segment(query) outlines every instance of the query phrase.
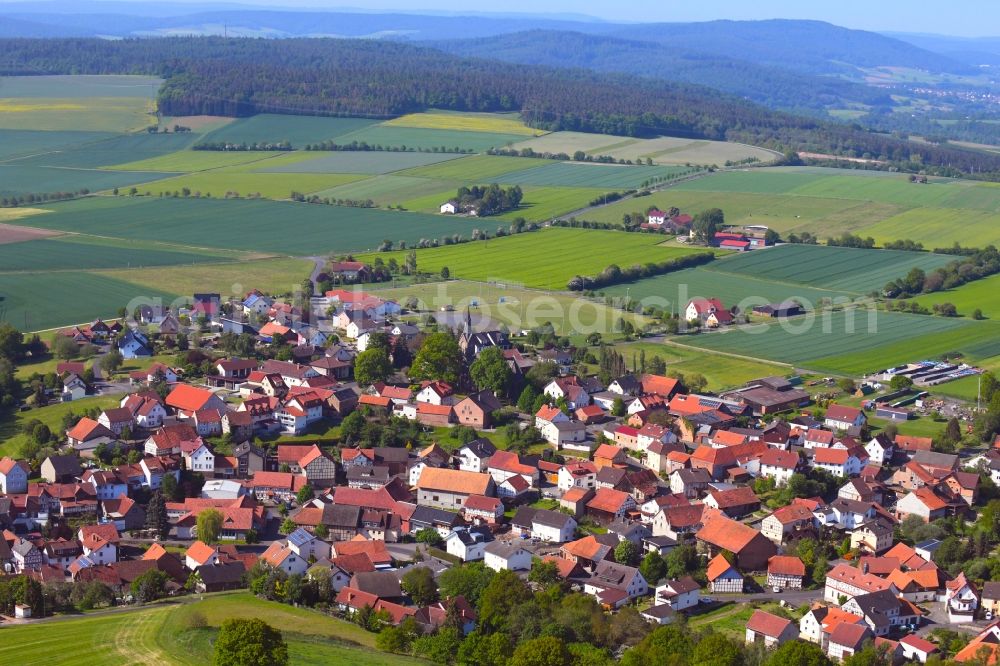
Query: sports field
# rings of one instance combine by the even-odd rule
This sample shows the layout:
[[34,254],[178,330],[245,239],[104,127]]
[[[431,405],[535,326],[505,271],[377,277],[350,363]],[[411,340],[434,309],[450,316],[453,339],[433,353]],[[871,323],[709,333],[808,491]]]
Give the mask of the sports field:
[[211,664],[214,637],[223,621],[235,617],[261,617],[282,632],[289,649],[290,662],[294,664],[352,663],[361,666],[405,665],[424,663],[413,659],[379,652],[374,649],[374,635],[366,632],[355,625],[312,611],[260,600],[246,593],[206,595],[176,603],[156,604],[115,613],[102,613],[83,617],[1,629],[0,634],[5,638],[0,644],[0,660],[9,663],[24,661],[24,651],[30,648],[33,661],[59,665],[79,664],[82,659],[95,666],[129,663],[146,665],[169,664],[198,666]]
[[425,312],[434,312],[436,316],[446,316],[441,309],[449,306],[454,309],[447,316],[462,318],[467,307],[476,319],[484,318],[504,324],[514,331],[533,328],[550,322],[557,335],[571,336],[575,344],[580,344],[589,332],[599,332],[608,340],[622,337],[613,330],[622,317],[639,327],[649,322],[646,317],[622,311],[599,302],[559,293],[523,288],[511,283],[492,283],[452,280],[441,282],[409,285],[402,287],[376,287],[366,290],[404,303],[410,297],[418,299],[418,309]]
[[467,220],[454,218],[368,209],[243,199],[239,200],[142,197],[102,197],[44,205],[53,213],[25,218],[20,224],[127,239],[148,240],[241,250],[306,255],[374,249],[385,239],[413,243],[423,238],[437,238],[454,234],[470,235],[472,228]]
[[[574,275],[598,273],[611,264],[626,266],[664,260],[697,251],[684,248],[658,246],[664,239],[656,235],[563,228],[549,228],[503,238],[417,250],[417,263],[419,271],[437,273],[446,266],[453,277],[484,281],[498,280],[547,289],[563,290]],[[391,256],[403,263],[406,252],[360,255],[359,260],[371,261],[379,256],[386,262]],[[483,220],[466,222],[471,225]]]
[[858,309],[808,316],[779,325],[763,324],[683,337],[677,341],[692,346],[789,363],[802,367],[845,374],[862,374],[895,364],[934,357],[947,352],[964,352],[974,357],[1000,330],[989,322],[970,322],[954,319]]
[[777,247],[733,255],[714,265],[709,269],[743,276],[863,294],[879,290],[892,280],[903,277],[914,267],[929,271],[945,265],[954,259],[950,256],[927,253],[830,247],[814,245],[782,245]]

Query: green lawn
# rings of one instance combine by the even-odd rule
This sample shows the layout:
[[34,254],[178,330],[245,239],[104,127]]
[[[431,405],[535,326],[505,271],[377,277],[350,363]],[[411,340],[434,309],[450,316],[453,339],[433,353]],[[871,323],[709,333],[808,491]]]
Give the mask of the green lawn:
[[[645,351],[647,360],[659,355],[666,363],[668,372],[675,371],[685,374],[701,374],[707,379],[709,390],[715,392],[740,386],[753,379],[769,376],[791,374],[793,369],[786,365],[729,356],[717,353],[662,343],[634,342],[618,344],[617,349],[625,356],[627,364],[632,365],[632,359],[641,351]],[[687,342],[688,338],[680,341]]]
[[79,664],[82,656],[88,665],[135,664],[207,665],[212,663],[213,642],[218,628],[224,620],[235,617],[263,619],[280,630],[289,646],[290,661],[294,664],[316,664],[349,663],[366,666],[413,665],[427,662],[378,652],[374,648],[374,636],[352,624],[308,610],[260,600],[247,593],[204,595],[203,600],[158,604],[128,611],[5,628],[0,631],[4,639],[0,644],[0,660],[6,663],[24,663],[24,649],[31,649],[31,663]]
[[[611,263],[626,267],[631,265],[664,260],[702,250],[677,247],[662,247],[663,237],[658,235],[564,228],[556,227],[487,241],[417,250],[417,263],[419,271],[437,273],[446,266],[453,277],[484,281],[493,280],[517,283],[532,287],[561,290],[573,276],[582,274],[591,275],[599,273]],[[360,260],[371,261],[378,257],[386,261],[393,257],[402,264],[406,252],[361,255]],[[471,226],[484,225],[485,220],[466,221]]]
[[19,454],[22,446],[27,440],[21,432],[24,423],[37,419],[49,427],[52,432],[62,437],[62,417],[71,411],[80,414],[85,410],[92,407],[97,407],[101,409],[118,406],[120,396],[96,396],[68,403],[57,403],[24,412],[17,412],[13,419],[5,419],[0,422],[0,457],[7,455],[15,456]]

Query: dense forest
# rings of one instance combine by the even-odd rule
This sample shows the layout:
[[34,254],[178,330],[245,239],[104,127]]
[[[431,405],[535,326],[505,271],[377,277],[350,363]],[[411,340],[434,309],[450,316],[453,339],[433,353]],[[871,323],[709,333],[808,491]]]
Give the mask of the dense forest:
[[927,169],[943,175],[1000,173],[1000,155],[982,154],[929,144],[915,143],[853,127],[770,110],[708,88],[624,75],[523,65],[452,56],[433,49],[383,41],[323,39],[281,39],[169,38],[115,41],[91,39],[30,40],[0,40],[0,75],[136,73],[157,74],[167,79],[159,94],[159,109],[163,114],[246,116],[262,112],[387,117],[434,108],[470,111],[519,111],[531,126],[549,130],[571,130],[638,136],[664,135],[737,141],[784,150],[791,149],[877,159],[908,169]]

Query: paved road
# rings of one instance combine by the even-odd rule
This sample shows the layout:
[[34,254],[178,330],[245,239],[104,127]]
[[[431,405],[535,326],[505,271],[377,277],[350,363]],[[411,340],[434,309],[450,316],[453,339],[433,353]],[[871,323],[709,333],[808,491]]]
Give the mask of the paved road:
[[771,591],[748,594],[706,594],[702,595],[720,602],[756,602],[779,601],[783,600],[795,607],[815,601],[821,600],[823,596],[823,589],[815,590],[787,590],[780,593],[775,593]]

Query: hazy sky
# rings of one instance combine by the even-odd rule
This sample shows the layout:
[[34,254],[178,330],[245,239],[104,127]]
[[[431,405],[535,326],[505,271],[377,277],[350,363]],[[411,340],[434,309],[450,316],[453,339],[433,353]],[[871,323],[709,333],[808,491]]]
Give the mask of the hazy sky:
[[[239,0],[235,1],[239,3],[280,7],[355,7],[376,10],[438,10],[462,12],[472,8],[487,12],[569,13],[586,14],[610,20],[647,22],[652,21],[697,21],[727,18],[745,20],[775,18],[794,18],[822,20],[852,28],[883,31],[923,32],[961,36],[992,36],[1000,33],[1000,3],[995,0],[952,0],[942,3],[920,0],[836,0],[832,2],[817,0],[696,0],[628,0],[613,2],[606,0],[493,0],[471,4],[466,0]],[[179,4],[197,0],[172,0]]]

